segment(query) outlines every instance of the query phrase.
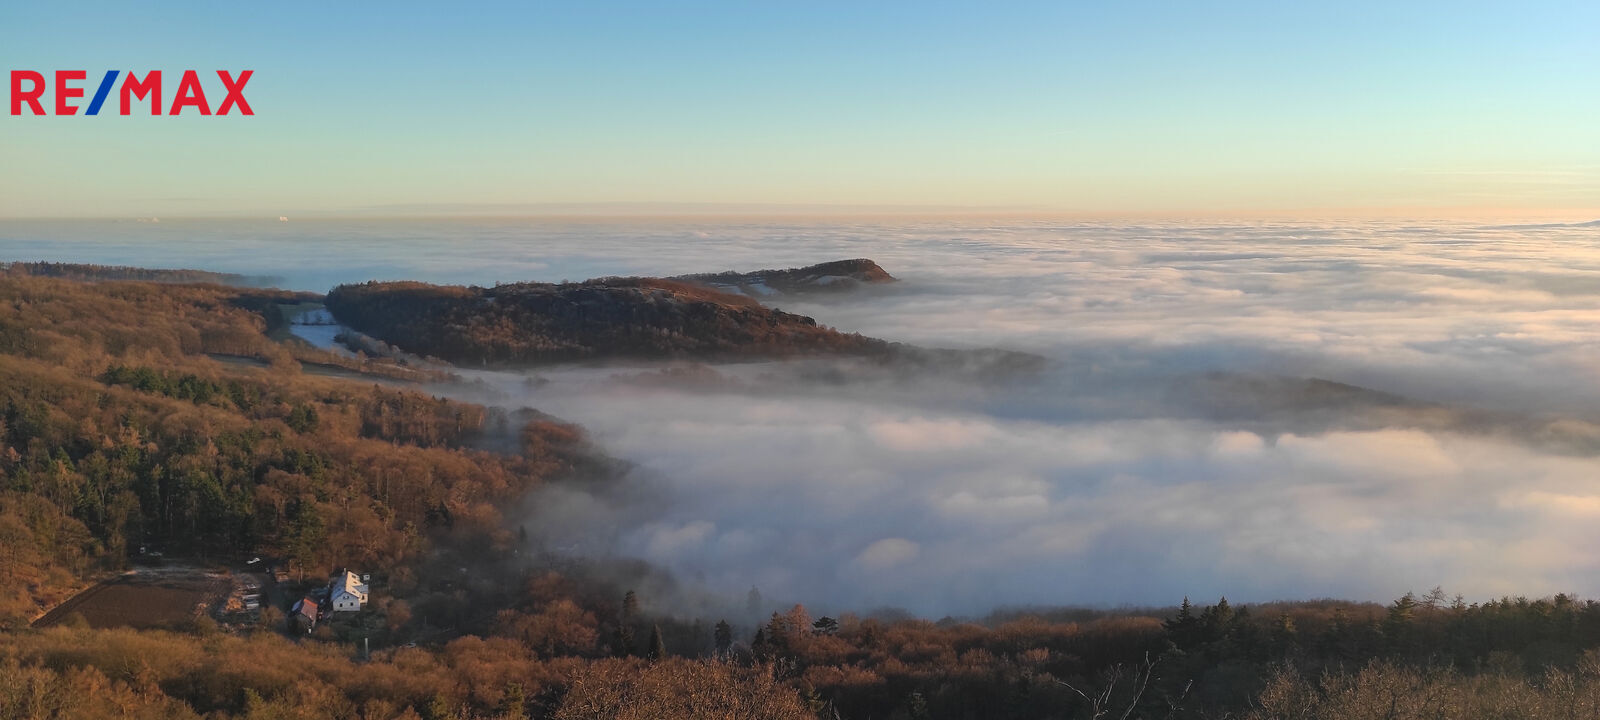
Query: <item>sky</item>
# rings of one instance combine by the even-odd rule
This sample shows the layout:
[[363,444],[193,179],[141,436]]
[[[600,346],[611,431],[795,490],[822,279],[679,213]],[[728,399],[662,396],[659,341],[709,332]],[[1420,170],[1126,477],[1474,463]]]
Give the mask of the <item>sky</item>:
[[1269,214],[1593,218],[1600,203],[1600,5],[1592,2],[1450,3],[1107,2],[509,3],[31,3],[0,1],[0,70],[87,70],[88,96],[105,70],[252,70],[249,117],[43,117],[0,115],[0,217],[240,216],[698,212],[945,212],[1140,215]]

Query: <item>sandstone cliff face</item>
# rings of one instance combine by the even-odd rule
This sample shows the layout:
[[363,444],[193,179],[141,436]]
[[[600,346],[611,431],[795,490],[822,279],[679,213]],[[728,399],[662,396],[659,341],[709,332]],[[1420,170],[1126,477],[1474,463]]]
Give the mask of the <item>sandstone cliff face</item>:
[[519,365],[618,358],[645,359],[685,358],[731,360],[826,354],[866,355],[883,353],[887,343],[819,326],[811,318],[762,307],[753,299],[683,282],[640,278],[606,278],[576,284],[521,283],[490,288],[431,285],[413,282],[352,284],[335,288],[326,298],[326,306],[340,322],[411,352],[432,356],[460,364]]

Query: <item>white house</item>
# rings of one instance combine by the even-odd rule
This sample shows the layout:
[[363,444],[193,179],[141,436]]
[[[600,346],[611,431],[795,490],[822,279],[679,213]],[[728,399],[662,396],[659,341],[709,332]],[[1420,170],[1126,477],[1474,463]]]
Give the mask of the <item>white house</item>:
[[369,586],[363,582],[358,575],[347,570],[341,570],[335,574],[330,581],[329,592],[329,600],[334,612],[352,611],[359,611],[369,598]]

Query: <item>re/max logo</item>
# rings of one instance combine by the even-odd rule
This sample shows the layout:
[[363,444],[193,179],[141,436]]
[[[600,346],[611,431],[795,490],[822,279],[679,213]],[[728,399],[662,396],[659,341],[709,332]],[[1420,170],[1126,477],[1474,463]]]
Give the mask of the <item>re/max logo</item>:
[[[162,115],[163,77],[161,70],[151,70],[141,78],[129,70],[120,86],[120,115],[131,115],[136,101],[148,101],[151,115]],[[10,74],[10,115],[22,115],[25,105],[35,115],[49,115],[43,98],[47,89],[46,78],[42,73],[29,70],[12,70]],[[184,109],[193,108],[200,115],[214,114],[196,70],[185,70],[178,85],[167,115],[179,115]],[[76,115],[80,107],[71,101],[84,97],[86,88],[71,83],[86,80],[87,72],[80,70],[56,70],[54,74],[53,115]],[[227,71],[219,69],[216,73],[226,94],[216,111],[215,115],[226,115],[236,108],[240,115],[254,115],[243,94],[244,87],[253,74],[252,70],[242,70],[236,79]],[[111,70],[106,73],[82,115],[97,115],[115,87],[121,71]]]

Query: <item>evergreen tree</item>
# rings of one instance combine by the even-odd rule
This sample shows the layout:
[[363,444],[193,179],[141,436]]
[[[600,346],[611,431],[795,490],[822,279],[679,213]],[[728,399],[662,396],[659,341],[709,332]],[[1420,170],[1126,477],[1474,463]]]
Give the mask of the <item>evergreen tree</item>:
[[458,716],[448,698],[442,693],[435,693],[424,709],[423,715],[426,720],[449,720]]
[[616,652],[621,656],[631,656],[637,654],[635,626],[638,614],[638,602],[636,594],[633,590],[629,590],[625,593],[622,603],[619,620],[619,624],[615,634]]
[[768,648],[774,657],[786,654],[788,650],[789,626],[784,616],[775,611],[771,615],[766,626],[766,637]]
[[725,654],[730,650],[733,638],[731,626],[724,620],[719,620],[715,627],[714,634],[715,647],[718,654]]
[[288,426],[297,433],[305,433],[316,429],[318,425],[318,414],[312,405],[303,403],[295,406],[291,411],[285,421]]
[[326,538],[326,532],[321,513],[316,505],[309,501],[298,501],[289,510],[289,524],[285,544],[289,558],[296,566],[299,572],[304,573],[306,569],[314,566],[321,555],[323,544]]
[[1287,612],[1282,612],[1276,620],[1272,632],[1272,642],[1278,652],[1284,656],[1290,655],[1298,645],[1297,629],[1293,620]]
[[926,699],[921,692],[913,691],[905,703],[907,717],[913,720],[925,720],[931,717],[929,706]]
[[1336,607],[1332,613],[1329,625],[1323,634],[1320,643],[1320,652],[1342,660],[1354,660],[1360,650],[1358,634],[1360,628],[1351,622],[1349,614],[1344,607]]
[[619,625],[613,633],[613,652],[619,657],[627,657],[635,654],[634,643],[634,634],[630,625]]
[[1216,605],[1206,608],[1201,614],[1199,620],[1199,626],[1205,642],[1216,642],[1222,640],[1227,634],[1233,623],[1234,613],[1226,598],[1222,597]]
[[1189,598],[1185,596],[1180,607],[1178,614],[1172,619],[1163,622],[1163,626],[1169,635],[1169,639],[1179,648],[1185,650],[1192,649],[1196,643],[1199,622],[1195,615]]
[[499,717],[505,720],[523,720],[527,719],[526,704],[526,695],[522,684],[517,682],[511,682],[503,695],[498,709]]
[[1389,651],[1394,654],[1406,654],[1414,651],[1413,642],[1415,631],[1414,622],[1419,605],[1413,594],[1408,592],[1390,606],[1382,626],[1383,637]]
[[660,626],[658,624],[653,626],[649,642],[647,657],[652,660],[659,660],[667,657],[667,650]]

